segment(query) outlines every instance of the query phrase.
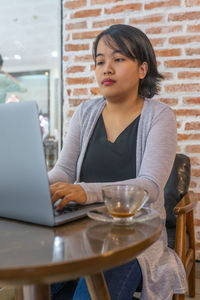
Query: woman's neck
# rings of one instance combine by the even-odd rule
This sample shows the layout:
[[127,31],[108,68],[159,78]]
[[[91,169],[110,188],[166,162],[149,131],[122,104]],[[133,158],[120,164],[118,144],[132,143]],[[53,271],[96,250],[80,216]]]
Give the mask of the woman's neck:
[[122,101],[111,101],[107,99],[106,100],[106,105],[105,109],[110,113],[120,114],[137,112],[138,110],[138,112],[142,110],[143,104],[144,101],[142,97],[138,96],[136,97],[138,98]]

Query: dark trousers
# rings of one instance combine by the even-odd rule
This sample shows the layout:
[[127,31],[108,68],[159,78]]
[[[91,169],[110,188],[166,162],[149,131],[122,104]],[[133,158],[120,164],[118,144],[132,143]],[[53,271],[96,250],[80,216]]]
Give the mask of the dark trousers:
[[[111,299],[112,300],[134,300],[133,295],[137,288],[142,282],[142,274],[140,266],[136,258],[130,262],[104,272],[104,276],[107,284]],[[81,278],[76,287],[76,281],[66,282],[51,285],[52,296],[52,300],[91,300],[87,287],[86,283],[84,278]]]
[[54,300],[72,300],[78,281],[73,280],[71,281],[55,283],[51,285],[51,299]]

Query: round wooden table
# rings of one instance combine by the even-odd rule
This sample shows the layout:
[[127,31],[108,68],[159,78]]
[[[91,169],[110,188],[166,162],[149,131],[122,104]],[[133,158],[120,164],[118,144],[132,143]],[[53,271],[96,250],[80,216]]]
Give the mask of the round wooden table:
[[119,265],[128,262],[148,247],[158,239],[161,232],[161,221],[159,217],[140,223],[136,223],[130,226],[117,226],[110,223],[105,223],[85,218],[81,220],[72,222],[55,228],[51,228],[8,220],[0,218],[0,286],[5,285],[24,286],[24,290],[16,295],[16,299],[37,300],[50,299],[49,284],[55,282],[74,279],[84,276],[86,280],[92,300],[106,300],[110,299],[102,271]]

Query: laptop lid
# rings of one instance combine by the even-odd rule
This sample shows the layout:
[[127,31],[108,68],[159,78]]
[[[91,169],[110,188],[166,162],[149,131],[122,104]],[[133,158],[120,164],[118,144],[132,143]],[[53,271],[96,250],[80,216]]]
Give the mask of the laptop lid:
[[61,215],[54,216],[50,193],[46,164],[39,121],[37,105],[33,100],[29,102],[24,102],[8,104],[0,104],[0,193],[0,216],[43,225],[54,226],[75,220],[86,216],[88,211],[103,205],[98,203],[87,205],[78,210],[74,209]]
[[37,104],[34,102],[21,102],[23,103],[0,104],[0,216],[15,219],[52,226],[54,222],[48,179],[45,160],[41,133],[38,116]]

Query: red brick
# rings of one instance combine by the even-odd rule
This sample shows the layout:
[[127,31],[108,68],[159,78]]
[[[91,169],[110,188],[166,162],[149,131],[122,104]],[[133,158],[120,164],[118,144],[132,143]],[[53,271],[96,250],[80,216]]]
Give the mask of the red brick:
[[85,18],[83,19],[90,17],[95,17],[100,16],[101,12],[101,9],[93,9],[89,10],[84,10],[78,11],[72,14],[71,16],[72,20],[74,18]]
[[63,56],[63,61],[66,62],[70,59],[69,58],[68,56]]
[[70,23],[66,24],[65,26],[65,30],[69,30],[82,29],[86,29],[87,27],[87,22],[85,21],[80,21],[82,22]]
[[193,12],[176,13],[172,14],[174,13],[168,15],[168,21],[177,21],[194,20],[199,20],[200,16],[200,11],[191,11]]
[[71,66],[66,69],[66,73],[71,73],[84,72],[86,67],[84,66]]
[[[200,226],[200,219],[195,219],[194,222],[195,226]],[[200,259],[200,256],[199,257]]]
[[183,99],[183,103],[191,105],[195,104],[193,105],[200,104],[200,97],[186,97]]
[[86,32],[80,32],[72,33],[72,38],[73,40],[88,39],[92,39],[96,38],[96,36],[102,31],[90,31]]
[[87,4],[87,0],[75,0],[71,1],[65,1],[64,4],[64,8],[70,9],[74,9],[82,7],[86,5]]
[[180,109],[176,111],[176,115],[179,116],[186,116],[184,117],[191,116],[199,116],[200,114],[200,110],[196,109]]
[[200,140],[200,134],[178,134],[178,141],[187,140]]
[[147,28],[146,31],[147,34],[164,34],[174,32],[181,32],[182,30],[182,25],[178,25],[174,26],[162,26]]
[[178,36],[169,38],[169,43],[172,44],[185,44],[189,43],[200,42],[200,36],[196,35],[197,36]]
[[189,48],[185,49],[186,54],[189,55],[200,55],[200,48]]
[[199,177],[200,175],[200,169],[193,169],[192,167],[191,172],[191,176]]
[[155,50],[155,53],[158,58],[158,56],[163,57],[167,57],[176,56],[180,56],[181,54],[181,49],[179,48],[177,49],[169,49]]
[[76,51],[89,50],[89,44],[66,44],[64,48],[65,48],[65,51]]
[[86,101],[84,99],[70,98],[68,100],[70,107],[75,107],[79,105],[84,101]]
[[110,19],[106,20],[93,22],[92,26],[93,28],[97,28],[101,27],[100,28],[109,26],[115,24],[120,24],[124,23],[124,19]]
[[185,0],[185,3],[186,7],[200,6],[200,0]]
[[200,151],[200,145],[187,145],[186,148],[186,152],[191,153],[198,153],[199,155]]
[[66,84],[72,85],[75,84],[75,85],[78,84],[89,84],[94,82],[95,81],[91,78],[87,77],[77,77],[73,78],[70,77],[66,78]]
[[133,25],[140,24],[150,24],[163,21],[164,15],[157,14],[153,14],[155,15],[143,16],[140,18],[130,18],[129,23]]
[[195,188],[197,187],[197,183],[193,181],[191,181],[189,187],[190,189]]
[[192,165],[198,165],[199,167],[200,163],[200,158],[198,157],[190,157],[190,161]]
[[178,78],[181,79],[191,79],[195,78],[196,79],[200,78],[200,72],[179,72],[178,74]]
[[178,104],[178,99],[176,98],[159,98],[159,102],[160,101],[167,104],[171,106],[174,106]]
[[84,95],[88,95],[88,89],[86,88],[82,88],[76,89],[77,88],[73,89],[73,95],[76,96]]
[[140,3],[133,3],[129,4],[113,6],[112,8],[107,8],[109,9],[104,8],[104,13],[106,14],[121,13],[121,12],[125,13],[127,11],[134,10],[132,11],[137,11],[141,10],[142,6],[142,4]]
[[93,65],[90,65],[90,71],[95,71],[95,64],[91,64]]
[[165,38],[156,38],[154,39],[150,38],[150,41],[153,47],[159,46],[163,46],[164,42],[165,42]]
[[174,75],[172,72],[165,72],[161,74],[164,76],[164,80],[169,80],[173,79]]
[[200,92],[200,83],[193,83],[189,84],[176,84],[166,85],[165,87],[165,91],[168,92]]
[[67,93],[69,97],[70,96],[72,91],[70,90],[72,89],[67,89]]
[[165,61],[165,67],[174,68],[199,68],[200,66],[200,59],[183,59],[179,60],[173,60]]
[[185,125],[185,130],[200,130],[200,122],[187,122]]
[[144,9],[148,9],[147,10],[156,8],[161,7],[179,6],[180,6],[180,0],[163,0],[165,1],[152,2],[144,5]]
[[[182,124],[181,122],[177,121],[177,128],[180,128]],[[179,150],[179,152],[180,152],[180,151]]]
[[196,25],[191,25],[187,26],[187,32],[198,32],[199,34],[200,30],[200,24]]
[[95,88],[91,88],[90,91],[92,95],[99,95],[100,93],[100,91],[98,87],[93,87]]
[[93,61],[93,59],[92,55],[83,55],[79,56],[75,56],[74,59],[75,62],[89,62]]
[[157,66],[158,67],[159,67],[161,63],[158,59],[156,60]]
[[67,116],[68,114],[69,119],[70,118],[73,116],[74,112],[74,110],[69,110]]

